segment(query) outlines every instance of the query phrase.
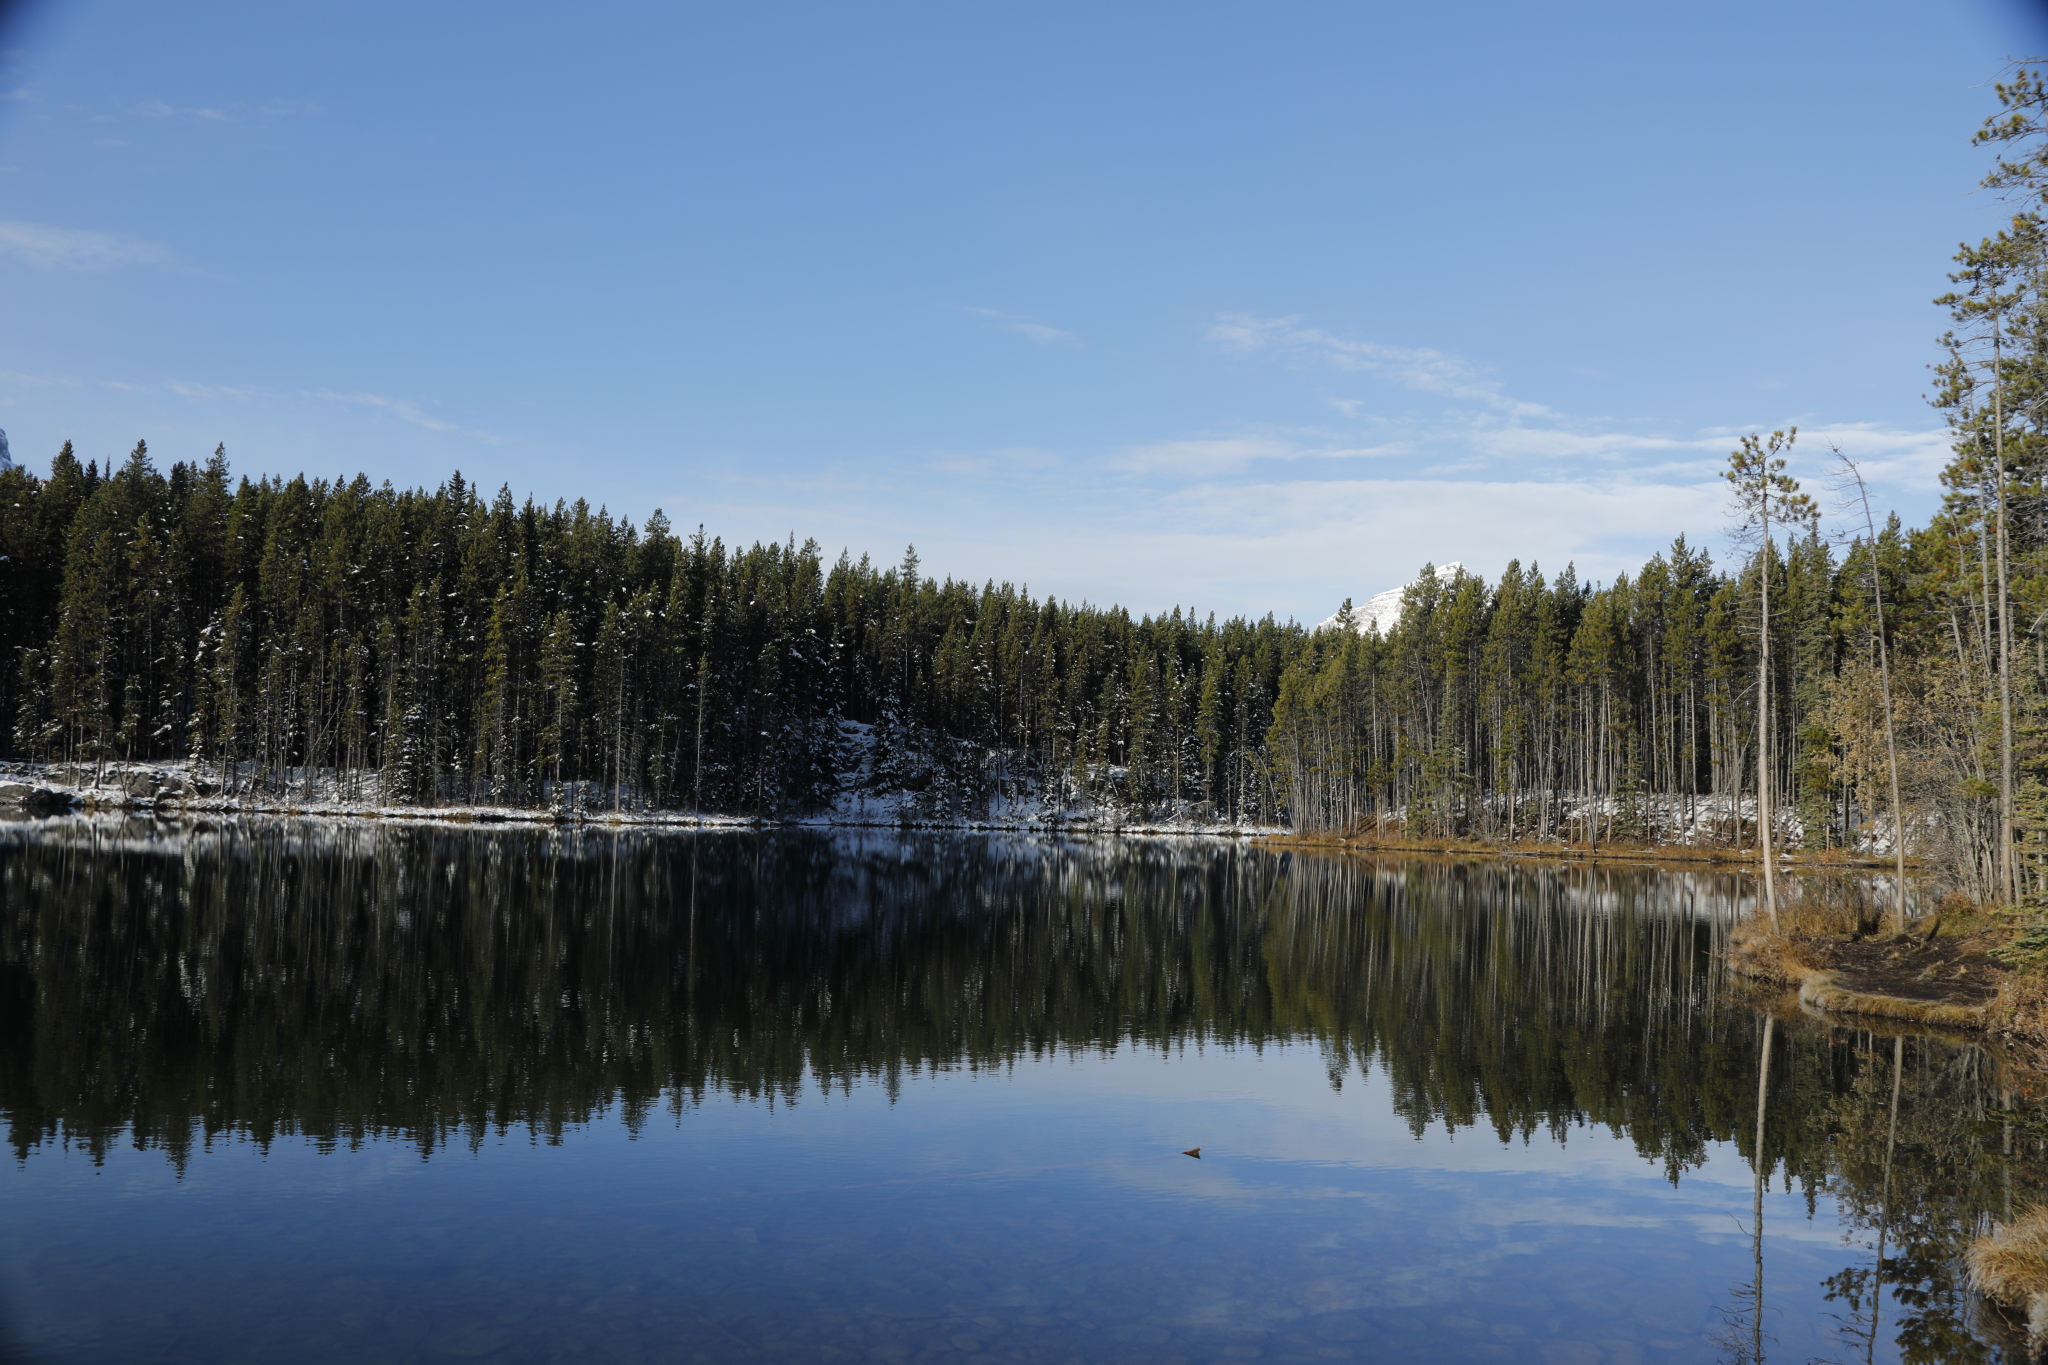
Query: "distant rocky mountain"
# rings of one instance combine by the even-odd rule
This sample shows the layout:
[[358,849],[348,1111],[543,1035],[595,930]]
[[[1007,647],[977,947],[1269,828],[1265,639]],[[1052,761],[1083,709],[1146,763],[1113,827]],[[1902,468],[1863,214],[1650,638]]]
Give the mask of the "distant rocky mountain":
[[[1354,628],[1361,634],[1374,627],[1384,634],[1397,623],[1401,613],[1403,598],[1408,588],[1421,581],[1419,577],[1406,584],[1377,593],[1361,604],[1354,603],[1352,614]],[[1439,583],[1448,583],[1464,569],[1461,563],[1454,561],[1435,567],[1435,577]],[[1341,610],[1317,625],[1315,630],[1334,629],[1340,625]]]
[[0,429],[0,471],[6,471],[14,467],[5,431]]

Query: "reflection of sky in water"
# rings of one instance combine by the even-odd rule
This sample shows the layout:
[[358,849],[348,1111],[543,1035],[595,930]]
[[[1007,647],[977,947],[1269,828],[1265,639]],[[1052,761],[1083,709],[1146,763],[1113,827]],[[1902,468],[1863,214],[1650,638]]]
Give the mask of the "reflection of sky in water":
[[[253,822],[191,832],[62,824],[0,844],[0,1110],[19,1161],[0,1176],[0,1324],[36,1362],[934,1360],[1716,1360],[1751,1277],[1750,1167],[1761,1019],[1725,995],[1714,949],[1739,889],[1730,873],[1314,859],[1213,842],[984,840],[902,835],[679,838]],[[1888,1142],[1889,1051],[1852,1031],[1789,1022],[1776,1033],[1767,1149],[1804,1183],[1767,1197],[1766,1321],[1776,1361],[1863,1358],[1823,1295],[1826,1277],[1869,1263],[1822,1186],[1871,1224]],[[2043,1193],[1980,1120],[2000,1084],[1985,1054],[1924,1040],[1906,1044],[1893,1228],[1913,1226],[1922,1327],[1951,1335],[1923,1358],[1951,1360],[1980,1321],[1950,1271],[1980,1220]],[[1889,1306],[1876,1358],[1897,1359],[1898,1308]]]
[[[774,1105],[723,1100],[649,1115],[636,1135],[610,1116],[549,1145],[519,1128],[421,1160],[416,1148],[382,1141],[323,1154],[301,1140],[216,1142],[179,1175],[160,1153],[117,1150],[102,1167],[48,1145],[0,1178],[8,1310],[17,1342],[33,1361],[364,1360],[1392,1360],[1590,1362],[1717,1359],[1718,1309],[1750,1274],[1748,1165],[1722,1144],[1675,1187],[1624,1138],[1590,1126],[1503,1143],[1487,1128],[1412,1134],[1381,1081],[1352,1075],[1337,1093],[1316,1047],[1210,1048],[1025,1059],[1005,1069],[906,1077],[896,1104],[876,1085]],[[1830,1203],[1776,1190],[1767,1198],[1766,1297],[1774,1360],[1845,1354],[1819,1281],[1865,1252],[1843,1244]]]

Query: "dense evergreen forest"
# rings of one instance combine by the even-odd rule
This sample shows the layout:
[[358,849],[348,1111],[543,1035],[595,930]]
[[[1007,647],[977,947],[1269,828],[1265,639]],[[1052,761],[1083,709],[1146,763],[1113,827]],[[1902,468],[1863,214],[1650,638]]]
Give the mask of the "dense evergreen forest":
[[792,541],[741,548],[673,529],[658,511],[640,527],[580,503],[545,506],[453,479],[429,492],[341,479],[232,478],[225,454],[159,471],[144,445],[106,468],[60,450],[46,475],[0,472],[0,710],[14,757],[51,761],[195,759],[229,783],[284,790],[324,773],[363,800],[674,808],[789,816],[819,809],[849,787],[917,794],[920,814],[975,816],[999,798],[1034,792],[1048,814],[1074,803],[1336,829],[1393,819],[1410,833],[1495,840],[1780,839],[1813,847],[1890,845],[1897,830],[1965,891],[2011,903],[2048,891],[2048,240],[2048,86],[2025,68],[1997,87],[2003,110],[1977,136],[1997,157],[1987,183],[2013,204],[2005,229],[1958,252],[1932,397],[1954,437],[1941,512],[1921,528],[1850,509],[1831,519],[1782,470],[1797,433],[1746,439],[1730,459],[1731,499],[1753,530],[1742,555],[1720,565],[1682,538],[1638,572],[1601,585],[1515,562],[1496,580],[1423,573],[1385,634],[1095,607],[923,574],[914,551],[888,568]]
[[658,511],[641,528],[596,509],[483,497],[458,476],[429,493],[341,480],[231,480],[225,455],[159,472],[141,443],[123,464],[103,470],[60,450],[48,478],[0,473],[0,586],[7,645],[19,661],[5,698],[17,754],[43,760],[192,758],[234,780],[282,788],[330,769],[378,800],[533,805],[566,800],[776,815],[813,811],[830,798],[848,758],[846,721],[872,727],[868,783],[931,795],[931,814],[971,814],[999,790],[1025,786],[1137,807],[1201,805],[1228,818],[1277,815],[1260,755],[1280,672],[1299,649],[1302,631],[1275,623],[1146,617],[922,575],[914,551],[887,570],[792,542],[730,550],[718,539],[676,536]]

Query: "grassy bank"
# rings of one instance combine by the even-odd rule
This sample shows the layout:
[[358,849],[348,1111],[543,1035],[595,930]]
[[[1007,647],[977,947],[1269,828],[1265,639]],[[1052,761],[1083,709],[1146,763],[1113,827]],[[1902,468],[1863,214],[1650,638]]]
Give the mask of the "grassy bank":
[[1882,1017],[1942,1028],[1965,1028],[2002,1036],[2037,1067],[2048,1068],[2048,974],[2011,951],[2025,924],[2019,916],[1951,898],[1899,928],[1853,896],[1799,896],[1781,910],[1776,930],[1760,918],[1749,919],[1735,929],[1728,954],[1730,964],[1745,974],[1794,988],[1803,1004],[1828,1012]]
[[[1622,841],[1591,843],[1548,840],[1521,840],[1514,843],[1440,838],[1389,837],[1365,831],[1346,834],[1334,832],[1295,832],[1270,836],[1265,842],[1272,847],[1311,850],[1425,854],[1491,858],[1717,864],[1754,867],[1760,862],[1756,848],[1705,844],[1645,843]],[[1779,865],[1796,872],[1891,868],[1895,864],[1888,858],[1837,849],[1783,853],[1778,858]]]

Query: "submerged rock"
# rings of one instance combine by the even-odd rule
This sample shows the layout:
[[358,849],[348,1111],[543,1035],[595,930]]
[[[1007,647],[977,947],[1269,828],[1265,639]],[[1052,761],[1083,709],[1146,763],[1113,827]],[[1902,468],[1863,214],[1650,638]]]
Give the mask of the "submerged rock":
[[29,814],[55,813],[69,809],[74,801],[70,795],[45,788],[22,783],[0,783],[0,810],[17,810]]

